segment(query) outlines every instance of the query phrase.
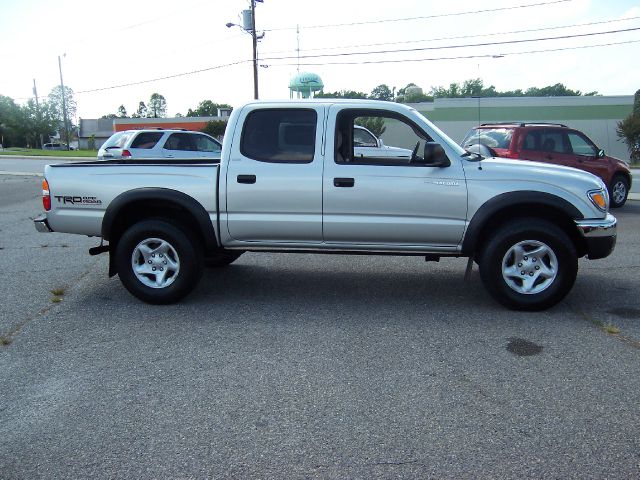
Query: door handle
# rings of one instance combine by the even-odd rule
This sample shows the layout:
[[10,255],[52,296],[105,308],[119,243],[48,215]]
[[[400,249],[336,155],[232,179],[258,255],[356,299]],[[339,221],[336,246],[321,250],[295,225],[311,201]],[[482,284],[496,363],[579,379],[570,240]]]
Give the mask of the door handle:
[[353,178],[334,178],[333,182],[335,187],[354,187],[355,182]]
[[256,176],[254,175],[238,175],[237,177],[237,181],[238,183],[249,184],[255,184],[256,182]]

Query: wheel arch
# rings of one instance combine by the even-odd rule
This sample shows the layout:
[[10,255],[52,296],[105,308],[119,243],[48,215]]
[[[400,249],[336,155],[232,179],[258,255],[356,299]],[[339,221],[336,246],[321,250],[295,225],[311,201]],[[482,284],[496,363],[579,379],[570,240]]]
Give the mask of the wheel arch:
[[[101,232],[103,238],[109,242],[111,253],[115,250],[119,239],[127,228],[139,221],[151,218],[163,218],[189,229],[199,238],[206,252],[214,251],[219,248],[217,237],[214,226],[206,210],[197,200],[182,192],[165,188],[141,188],[122,193],[110,203],[103,218]],[[113,276],[116,272],[114,264],[110,262],[109,274]]]
[[543,219],[551,222],[563,229],[573,241],[579,256],[586,254],[586,245],[575,226],[574,220],[578,220],[584,218],[581,212],[573,205],[567,201],[552,194],[530,191],[518,191],[505,193],[492,198],[480,207],[473,217],[466,230],[462,245],[462,253],[466,256],[474,256],[494,230],[504,223],[515,218],[534,218]]

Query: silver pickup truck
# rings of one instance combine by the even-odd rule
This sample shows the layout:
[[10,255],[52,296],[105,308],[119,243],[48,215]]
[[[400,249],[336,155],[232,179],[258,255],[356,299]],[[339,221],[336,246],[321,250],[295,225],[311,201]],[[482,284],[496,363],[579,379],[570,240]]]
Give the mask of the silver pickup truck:
[[[229,265],[245,251],[417,255],[433,261],[445,256],[469,258],[467,273],[475,260],[487,291],[499,302],[512,309],[541,310],[556,304],[570,291],[576,278],[579,257],[602,258],[611,254],[616,242],[616,219],[608,213],[609,201],[605,185],[597,177],[579,170],[538,163],[489,158],[465,151],[414,109],[400,104],[375,101],[306,101],[252,102],[234,110],[229,120],[220,160],[111,160],[46,166],[43,187],[45,215],[35,220],[37,231],[74,233],[102,238],[100,245],[89,250],[91,254],[110,252],[109,275],[118,274],[125,287],[142,301],[160,304],[178,301],[194,288],[205,266]],[[354,127],[364,125],[399,154],[355,147]]]

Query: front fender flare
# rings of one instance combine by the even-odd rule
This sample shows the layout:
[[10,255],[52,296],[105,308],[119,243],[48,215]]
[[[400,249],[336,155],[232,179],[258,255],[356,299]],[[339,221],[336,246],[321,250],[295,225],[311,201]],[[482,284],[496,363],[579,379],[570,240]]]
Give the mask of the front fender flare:
[[554,210],[564,217],[579,220],[585,218],[576,207],[566,200],[550,193],[531,191],[515,191],[497,195],[486,202],[477,210],[466,229],[462,245],[462,254],[470,257],[474,252],[481,233],[486,224],[502,212],[510,211],[520,205],[523,209],[522,216],[537,216],[535,211],[528,215],[524,209],[539,206]]

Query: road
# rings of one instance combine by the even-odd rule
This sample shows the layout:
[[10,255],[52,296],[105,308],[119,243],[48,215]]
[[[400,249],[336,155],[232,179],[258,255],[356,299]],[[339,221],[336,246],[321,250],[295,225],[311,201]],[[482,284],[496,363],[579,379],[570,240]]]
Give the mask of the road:
[[[0,478],[36,478],[506,478],[638,478],[640,474],[640,430],[638,406],[640,359],[640,202],[633,201],[615,212],[620,221],[619,240],[614,256],[600,261],[581,260],[577,284],[565,301],[545,313],[508,312],[486,296],[476,269],[469,282],[463,282],[464,259],[448,259],[428,264],[416,257],[315,256],[288,254],[246,254],[229,268],[207,271],[198,289],[181,304],[161,307],[142,304],[126,292],[116,278],[107,278],[107,256],[90,257],[86,250],[98,240],[62,234],[37,234],[29,220],[41,210],[37,178],[0,175],[0,294],[3,298],[0,322]],[[618,327],[618,335],[605,332],[604,324]]]

